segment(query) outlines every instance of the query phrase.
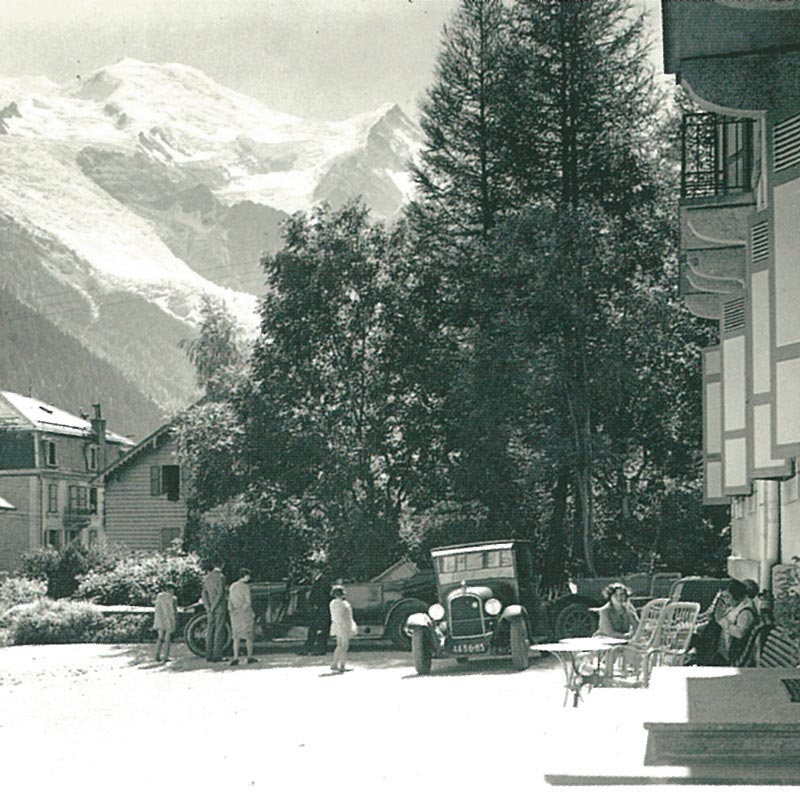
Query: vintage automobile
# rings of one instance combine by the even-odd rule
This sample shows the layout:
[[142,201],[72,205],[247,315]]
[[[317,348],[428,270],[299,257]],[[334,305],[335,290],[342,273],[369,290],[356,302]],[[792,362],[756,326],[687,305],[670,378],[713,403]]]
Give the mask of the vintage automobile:
[[499,540],[434,548],[431,554],[437,581],[438,599],[427,611],[413,614],[405,624],[411,636],[415,667],[419,675],[430,672],[432,658],[450,656],[460,660],[489,655],[510,655],[515,668],[523,670],[528,666],[529,644],[566,638],[591,636],[597,628],[597,607],[603,603],[602,588],[612,581],[623,581],[633,589],[635,603],[640,606],[654,596],[667,596],[679,573],[639,573],[623,576],[571,580],[567,585],[543,589],[531,542],[517,540]]
[[425,612],[411,614],[406,624],[411,636],[415,670],[422,675],[430,673],[433,656],[454,657],[460,661],[483,656],[510,655],[514,668],[521,670],[527,669],[529,661],[529,648],[532,636],[545,637],[548,626],[546,606],[538,591],[538,577],[534,571],[532,547],[528,541],[499,540],[436,548],[431,551],[437,582],[438,600]]
[[[396,648],[407,650],[411,648],[410,636],[405,627],[406,619],[413,613],[426,610],[436,596],[435,579],[432,572],[418,569],[410,560],[402,559],[368,582],[343,582],[359,628],[359,635],[390,639]],[[283,582],[252,582],[251,594],[258,627],[263,638],[268,640],[286,635],[291,628],[308,625],[311,610],[308,603],[309,585],[293,586]],[[200,602],[189,608],[190,617],[184,628],[184,640],[191,651],[197,655],[204,655],[207,616]],[[226,630],[226,651],[230,640],[230,631]]]

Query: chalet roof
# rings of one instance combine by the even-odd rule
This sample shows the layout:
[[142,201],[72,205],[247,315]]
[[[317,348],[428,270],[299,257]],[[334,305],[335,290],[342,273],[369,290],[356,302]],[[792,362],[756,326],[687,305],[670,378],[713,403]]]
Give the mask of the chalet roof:
[[[84,438],[93,437],[92,421],[69,413],[37,399],[21,395],[8,391],[0,391],[0,428],[8,430],[32,430]],[[106,441],[134,447],[135,441],[107,430]]]
[[139,454],[148,449],[157,447],[161,439],[170,435],[174,421],[168,421],[143,439],[130,450],[124,453],[93,479],[93,483],[101,480],[105,481],[120,469],[138,457]]

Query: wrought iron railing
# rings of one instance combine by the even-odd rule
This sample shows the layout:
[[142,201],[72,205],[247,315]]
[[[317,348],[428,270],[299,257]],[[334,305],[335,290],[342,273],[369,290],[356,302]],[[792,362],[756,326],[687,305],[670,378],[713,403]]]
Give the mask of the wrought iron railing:
[[729,118],[712,113],[688,113],[683,115],[682,128],[682,165],[681,198],[705,198],[747,192],[752,189],[753,155],[753,120]]

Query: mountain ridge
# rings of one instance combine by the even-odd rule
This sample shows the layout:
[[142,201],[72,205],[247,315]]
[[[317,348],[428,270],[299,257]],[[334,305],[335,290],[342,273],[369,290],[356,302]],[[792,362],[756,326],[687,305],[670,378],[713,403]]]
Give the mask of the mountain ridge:
[[[393,219],[412,193],[406,167],[420,149],[421,132],[396,103],[335,122],[308,121],[270,109],[259,101],[223,87],[194,67],[124,59],[60,86],[42,78],[0,79],[0,275],[6,291],[80,343],[92,356],[110,364],[166,415],[198,396],[193,373],[177,343],[195,334],[203,295],[213,296],[233,313],[246,337],[258,330],[258,299],[266,290],[261,257],[281,247],[280,227],[287,215],[325,201],[336,207],[359,196],[377,218]],[[29,353],[30,359],[48,358],[46,353]]]

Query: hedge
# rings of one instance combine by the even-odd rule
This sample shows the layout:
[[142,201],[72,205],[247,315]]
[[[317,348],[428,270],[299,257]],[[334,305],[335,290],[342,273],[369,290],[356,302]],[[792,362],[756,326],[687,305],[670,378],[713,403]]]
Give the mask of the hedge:
[[149,641],[155,637],[152,628],[153,614],[139,611],[111,610],[88,602],[45,598],[14,606],[0,615],[0,633],[6,642],[15,645],[38,644],[95,643],[133,643]]

